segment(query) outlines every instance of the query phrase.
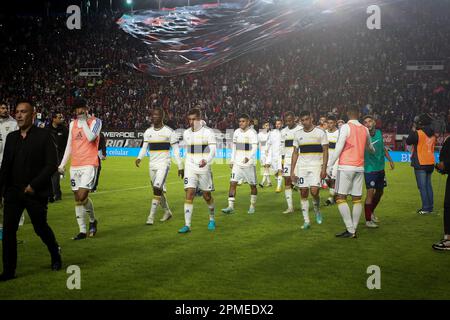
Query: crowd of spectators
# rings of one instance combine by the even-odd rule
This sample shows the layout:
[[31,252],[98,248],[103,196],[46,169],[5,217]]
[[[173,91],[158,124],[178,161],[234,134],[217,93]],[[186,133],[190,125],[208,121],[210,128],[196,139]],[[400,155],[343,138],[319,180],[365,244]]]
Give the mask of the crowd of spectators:
[[[25,97],[35,102],[42,121],[50,117],[51,112],[62,112],[70,119],[70,105],[74,97],[81,96],[88,99],[92,112],[101,119],[105,130],[142,130],[149,126],[149,111],[156,106],[164,107],[172,126],[185,127],[185,115],[188,109],[197,105],[202,109],[208,126],[222,130],[235,127],[237,114],[244,112],[249,113],[257,128],[262,121],[273,121],[289,110],[298,114],[301,110],[311,110],[316,120],[321,115],[333,114],[342,119],[347,107],[355,104],[361,107],[362,114],[374,114],[379,126],[388,132],[407,133],[416,115],[426,112],[435,118],[440,131],[450,131],[450,42],[448,38],[450,31],[450,2],[437,0],[432,3],[415,0],[389,6],[383,13],[381,30],[369,30],[366,26],[366,15],[340,23],[332,23],[313,30],[289,34],[274,45],[246,55],[208,71],[170,78],[157,78],[138,72],[128,65],[138,57],[150,53],[149,48],[121,31],[115,22],[121,13],[94,13],[84,18],[81,30],[67,30],[65,16],[36,17],[28,16],[0,17],[0,38],[4,40],[0,49],[0,99],[13,107],[18,100]],[[411,61],[442,61],[445,70],[425,71],[407,71],[406,66]],[[79,75],[80,68],[102,68],[101,77],[84,77]]]

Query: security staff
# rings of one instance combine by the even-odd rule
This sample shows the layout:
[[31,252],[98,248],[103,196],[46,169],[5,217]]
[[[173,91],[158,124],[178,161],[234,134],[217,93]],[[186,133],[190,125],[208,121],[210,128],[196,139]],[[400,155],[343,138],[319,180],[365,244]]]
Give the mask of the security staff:
[[16,234],[20,218],[24,210],[27,210],[36,233],[46,245],[51,255],[51,269],[55,271],[61,269],[62,265],[60,250],[54,234],[47,222],[47,211],[48,197],[51,191],[51,176],[57,169],[57,157],[55,143],[52,134],[47,130],[32,125],[36,114],[30,102],[20,102],[16,108],[15,114],[19,129],[7,135],[2,165],[0,171],[0,186],[1,194],[4,198],[3,247],[3,272],[0,276],[0,281],[6,281],[15,278],[15,273],[17,261],[17,247]]
[[431,177],[434,170],[435,159],[434,154],[436,139],[434,132],[431,125],[432,119],[426,114],[422,114],[418,118],[409,135],[406,140],[406,143],[413,146],[413,152],[411,158],[411,165],[414,169],[417,185],[421,195],[422,207],[416,211],[417,213],[422,215],[432,213],[434,204]]

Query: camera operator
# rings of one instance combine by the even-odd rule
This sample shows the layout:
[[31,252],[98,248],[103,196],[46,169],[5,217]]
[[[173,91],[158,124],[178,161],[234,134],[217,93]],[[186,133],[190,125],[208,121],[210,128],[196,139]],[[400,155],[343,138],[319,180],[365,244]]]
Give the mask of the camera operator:
[[434,204],[431,177],[434,170],[435,159],[434,154],[436,139],[432,125],[432,120],[430,116],[426,114],[422,114],[417,118],[412,130],[406,140],[406,143],[413,146],[411,160],[411,165],[414,169],[417,185],[421,195],[422,207],[416,212],[422,215],[432,213]]
[[[444,204],[444,238],[439,242],[432,245],[433,249],[438,250],[450,250],[450,176],[447,176]],[[436,166],[436,169],[439,173],[448,175],[450,172],[450,138],[447,138],[441,150],[439,158],[439,162]]]

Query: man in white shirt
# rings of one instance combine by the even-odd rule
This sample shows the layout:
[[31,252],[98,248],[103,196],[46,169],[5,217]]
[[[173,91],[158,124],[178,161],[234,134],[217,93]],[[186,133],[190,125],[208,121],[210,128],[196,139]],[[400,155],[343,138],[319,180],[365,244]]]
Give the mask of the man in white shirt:
[[207,204],[209,209],[209,220],[208,229],[212,231],[216,229],[215,218],[215,209],[214,200],[211,193],[214,189],[213,179],[211,169],[211,163],[213,162],[216,152],[216,141],[214,132],[209,128],[202,124],[201,113],[200,109],[195,108],[188,111],[188,119],[190,127],[184,131],[183,139],[186,144],[185,173],[184,178],[185,200],[184,208],[185,214],[185,225],[177,232],[185,234],[191,231],[191,224],[193,209],[193,202],[197,188],[203,192],[203,197]]
[[263,178],[259,185],[262,189],[265,186],[271,186],[270,176],[270,172],[269,168],[265,166],[267,157],[267,145],[269,134],[270,125],[269,122],[265,122],[262,127],[262,128],[258,134],[258,138],[260,154],[260,162]]
[[[339,134],[339,129],[337,128],[336,117],[332,115],[327,117],[327,123],[328,127],[326,131],[329,143],[329,164],[334,153]],[[337,171],[337,163],[332,167],[331,175],[327,176],[326,182],[329,188],[329,197],[326,201],[327,206],[331,205],[335,203],[335,182]]]
[[230,165],[232,170],[230,182],[228,203],[228,207],[222,210],[223,213],[229,214],[234,212],[234,207],[236,191],[238,181],[243,180],[249,184],[251,190],[249,214],[255,213],[255,208],[257,195],[256,156],[258,142],[257,134],[255,130],[249,127],[250,121],[248,114],[243,114],[239,116],[239,127],[241,128],[236,129],[233,135],[233,144]]
[[292,156],[294,148],[294,141],[296,133],[302,129],[302,125],[297,125],[295,121],[295,115],[289,111],[284,114],[284,122],[287,126],[281,130],[281,143],[282,165],[282,174],[284,178],[285,186],[285,196],[288,207],[283,213],[286,214],[294,213],[294,209],[292,195],[291,165]]
[[302,213],[304,218],[304,222],[302,229],[306,230],[310,228],[309,209],[309,203],[308,196],[310,190],[313,200],[313,207],[315,214],[317,223],[322,225],[322,216],[320,212],[320,199],[319,192],[321,185],[321,180],[325,178],[326,174],[328,159],[328,140],[325,131],[313,125],[311,115],[309,111],[301,111],[300,117],[303,129],[297,132],[294,141],[294,150],[292,155],[291,172],[291,178],[300,190]]
[[283,125],[282,120],[277,120],[275,123],[275,129],[271,130],[268,137],[267,146],[267,150],[266,167],[272,169],[275,173],[277,180],[277,186],[276,191],[277,193],[281,192],[282,176],[282,166],[281,161],[282,163],[281,152],[281,129]]
[[135,163],[138,168],[142,159],[149,150],[149,170],[151,182],[153,189],[153,198],[149,215],[146,224],[153,225],[157,208],[160,204],[165,212],[164,217],[159,221],[163,222],[168,220],[172,217],[172,213],[169,207],[165,194],[165,183],[171,164],[170,149],[173,148],[174,156],[178,166],[178,176],[183,177],[183,165],[180,157],[178,135],[170,128],[164,124],[164,111],[159,108],[153,110],[152,115],[152,121],[153,125],[144,132],[144,142]]

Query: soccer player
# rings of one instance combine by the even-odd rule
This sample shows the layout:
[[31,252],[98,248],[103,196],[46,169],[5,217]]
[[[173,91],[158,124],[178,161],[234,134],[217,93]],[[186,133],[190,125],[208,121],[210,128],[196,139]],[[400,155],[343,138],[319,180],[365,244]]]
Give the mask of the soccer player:
[[[346,227],[345,231],[336,235],[336,237],[349,238],[356,238],[356,231],[362,211],[362,205],[361,201],[364,169],[364,153],[365,149],[369,150],[374,153],[374,149],[370,142],[370,135],[368,129],[361,124],[358,120],[359,116],[359,109],[356,107],[350,107],[347,112],[349,121],[341,127],[335,150],[327,170],[330,176],[334,165],[338,160],[338,167],[336,179],[336,189],[338,209],[342,217]],[[353,205],[353,210],[351,211],[346,199],[348,194],[352,195]]]
[[272,168],[275,174],[277,181],[277,186],[276,191],[277,193],[281,192],[282,177],[281,152],[281,129],[283,124],[281,120],[277,120],[275,123],[275,129],[271,130],[268,137],[267,145],[268,151],[267,150],[266,168]]
[[[9,115],[7,104],[2,102],[0,105],[0,167],[2,162],[4,149],[5,144],[7,135],[11,132],[19,129],[17,122],[14,118]],[[0,202],[0,241],[3,237],[3,202],[1,197]],[[20,224],[23,224],[23,218],[21,220]],[[22,218],[25,216],[22,214]]]
[[327,117],[325,116],[320,116],[319,121],[319,125],[318,123],[317,127],[323,130],[327,130]]
[[[335,150],[336,143],[338,139],[339,133],[337,126],[336,117],[331,115],[327,119],[327,128],[326,132],[329,143],[329,162],[330,162]],[[335,182],[337,170],[337,164],[336,162],[332,169],[330,176],[327,176],[326,182],[329,188],[329,197],[326,201],[327,206],[331,205],[335,203]]]
[[321,184],[321,180],[325,178],[326,174],[328,159],[328,140],[325,131],[313,125],[312,118],[309,111],[301,111],[300,117],[303,129],[296,133],[294,141],[294,148],[292,156],[291,169],[291,180],[296,183],[298,188],[300,189],[302,213],[304,218],[304,223],[302,227],[305,230],[310,228],[309,209],[309,204],[308,195],[310,190],[313,200],[313,206],[317,224],[322,224],[322,216],[320,212],[320,201],[319,192]]
[[260,153],[260,159],[261,169],[263,172],[263,177],[262,181],[259,185],[262,189],[265,185],[270,187],[272,185],[270,179],[270,172],[269,168],[265,166],[267,157],[267,142],[269,134],[270,126],[269,122],[265,122],[262,127],[262,129],[258,134],[258,138]]
[[230,166],[232,170],[230,182],[228,203],[228,207],[222,210],[223,213],[229,214],[234,212],[234,207],[237,184],[239,180],[243,180],[249,184],[251,190],[249,214],[255,213],[255,208],[257,196],[256,155],[258,143],[257,134],[255,130],[249,127],[249,117],[246,113],[239,116],[239,128],[234,131],[233,138],[233,143]]
[[385,177],[385,157],[387,158],[390,164],[390,168],[394,170],[394,163],[387,150],[385,147],[381,130],[376,129],[376,123],[374,119],[371,115],[366,115],[363,119],[363,123],[366,128],[368,128],[370,135],[370,141],[375,150],[373,154],[365,150],[364,161],[364,173],[367,192],[365,202],[365,212],[366,226],[370,228],[378,228],[377,224],[378,220],[375,215],[374,212],[383,194],[384,189],[387,185]]
[[161,108],[157,108],[152,111],[152,126],[145,131],[144,136],[144,143],[134,164],[139,167],[142,159],[149,150],[149,170],[150,178],[153,189],[153,198],[151,203],[150,212],[146,224],[153,225],[156,212],[159,205],[164,209],[165,213],[160,221],[163,222],[168,220],[172,217],[172,213],[170,209],[165,194],[165,182],[171,165],[170,148],[172,147],[175,159],[178,166],[178,176],[184,177],[183,166],[180,155],[178,137],[174,130],[164,124],[164,112]]
[[212,231],[216,229],[215,218],[215,209],[214,200],[211,194],[214,189],[213,179],[211,169],[211,164],[214,159],[216,151],[216,141],[214,132],[209,128],[201,124],[201,111],[197,108],[193,108],[188,113],[188,120],[190,128],[186,129],[183,134],[183,139],[186,144],[187,151],[185,161],[185,173],[184,178],[185,200],[184,208],[185,216],[185,225],[177,232],[182,233],[187,233],[191,231],[191,220],[193,212],[193,201],[196,192],[196,188],[200,189],[203,193],[203,197],[207,204],[209,209],[209,220],[208,229]]
[[70,177],[71,186],[74,193],[76,218],[79,226],[79,233],[72,240],[80,240],[87,238],[86,216],[89,215],[89,237],[94,237],[97,232],[97,221],[94,212],[94,207],[92,201],[89,197],[89,193],[95,183],[97,167],[99,166],[98,150],[99,140],[99,135],[101,130],[102,124],[101,120],[93,116],[89,115],[87,103],[84,99],[75,99],[73,106],[77,118],[70,122],[68,141],[63,158],[59,166],[58,171],[63,175],[65,171],[65,166],[71,157]]
[[295,123],[295,115],[289,111],[284,114],[284,122],[287,126],[281,130],[282,170],[282,174],[284,178],[285,186],[285,196],[288,207],[283,213],[285,214],[289,214],[294,212],[292,193],[291,166],[292,155],[294,148],[294,140],[296,133],[303,128]]

